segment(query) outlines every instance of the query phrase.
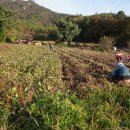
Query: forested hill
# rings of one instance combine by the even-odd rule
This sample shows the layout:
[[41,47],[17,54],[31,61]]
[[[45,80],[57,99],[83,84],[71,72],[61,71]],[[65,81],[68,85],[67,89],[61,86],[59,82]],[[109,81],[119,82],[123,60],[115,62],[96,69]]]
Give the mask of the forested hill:
[[[126,47],[130,46],[130,17],[126,15],[124,11],[120,11],[116,14],[112,13],[108,13],[96,14],[90,16],[74,15],[68,15],[57,13],[54,12],[46,8],[39,5],[32,0],[0,0],[0,17],[1,15],[0,21],[1,31],[0,33],[1,41],[12,42],[16,41],[18,39],[24,39],[29,36],[33,38],[33,40],[57,40],[64,41],[69,40],[69,42],[73,40],[74,41],[87,43],[90,42],[99,43],[101,39],[105,36],[109,38],[110,36],[110,40],[114,43],[111,44],[116,44],[116,46],[122,47]],[[68,16],[67,18],[58,20],[59,18],[65,16],[63,17]],[[72,30],[72,34],[70,33]],[[3,9],[6,8],[7,10]]]
[[64,16],[63,14],[59,14],[52,11],[46,8],[39,5],[32,0],[0,0],[0,6],[7,8],[5,9],[12,11],[10,12],[15,12],[16,16],[16,18],[20,18],[20,20],[29,20],[38,21],[42,23],[43,24],[54,23],[59,17]]

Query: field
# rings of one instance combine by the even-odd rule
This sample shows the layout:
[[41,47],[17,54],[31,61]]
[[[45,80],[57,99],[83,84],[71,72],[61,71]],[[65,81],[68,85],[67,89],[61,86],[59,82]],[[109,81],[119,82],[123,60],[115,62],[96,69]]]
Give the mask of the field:
[[[102,86],[102,84],[101,83],[103,78],[109,80],[107,81],[111,81],[111,77],[110,76],[111,72],[114,67],[114,52],[113,54],[93,51],[85,50],[71,48],[68,48],[64,49],[59,49],[55,50],[60,54],[62,61],[63,59],[64,67],[64,72],[68,79],[72,81],[72,85],[70,81],[69,80],[70,86],[76,86],[80,85],[78,83],[82,82],[82,81],[87,84],[85,85],[90,85],[91,87],[95,87]],[[71,75],[70,77],[68,76]]]
[[[84,49],[76,48],[57,48],[55,51],[59,54],[62,60],[63,66],[63,70],[66,81],[67,86],[71,86],[74,87],[81,85],[79,84],[82,83],[86,86],[90,86],[92,88],[102,87],[104,86],[103,82],[106,81],[112,83],[111,77],[111,73],[114,68],[115,68],[116,64],[115,57],[115,53],[114,51],[108,52],[93,51]],[[130,70],[130,66],[128,62],[124,61],[124,62]],[[128,55],[125,51],[124,55]]]
[[[0,44],[0,95],[1,93],[0,100],[0,129],[4,130],[8,129],[9,130],[130,130],[130,86],[120,85],[114,84],[111,79],[111,72],[115,66],[114,56],[114,52],[109,52],[92,51],[84,49],[77,48],[59,47],[55,47],[54,51],[49,50],[49,48],[41,46],[31,45],[8,45]],[[128,62],[126,66],[130,67]]]

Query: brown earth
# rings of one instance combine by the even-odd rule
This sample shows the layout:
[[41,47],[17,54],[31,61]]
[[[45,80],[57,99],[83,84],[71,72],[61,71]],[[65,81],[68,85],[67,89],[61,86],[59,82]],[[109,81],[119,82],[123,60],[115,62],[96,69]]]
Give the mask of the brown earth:
[[4,44],[4,47],[2,42],[1,44],[0,42],[0,52],[4,52],[10,50],[10,48],[8,44]]
[[[111,73],[115,66],[115,62],[114,57],[115,59],[115,53],[113,52],[109,53],[105,52],[100,52],[87,50],[83,50],[79,48],[56,48],[55,50],[60,56],[63,63],[63,75],[64,75],[63,79],[65,82],[65,86],[66,84],[67,88],[71,88],[71,91],[75,92],[79,95],[81,96],[85,94],[83,93],[86,92],[88,87],[86,86],[89,86],[89,88],[93,88],[94,89],[100,87],[104,87],[105,85],[105,81],[112,82],[111,77]],[[129,66],[128,63],[127,65]]]

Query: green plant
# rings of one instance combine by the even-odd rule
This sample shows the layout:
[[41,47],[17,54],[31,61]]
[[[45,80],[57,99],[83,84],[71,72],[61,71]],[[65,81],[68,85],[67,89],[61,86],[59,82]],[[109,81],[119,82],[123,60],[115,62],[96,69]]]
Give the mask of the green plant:
[[5,9],[1,7],[0,8],[0,40],[1,42],[5,42],[6,38],[6,29],[9,29],[12,25],[11,21],[12,13],[9,11],[8,11]]
[[66,41],[66,43],[67,41],[69,46],[74,37],[78,35],[80,32],[80,28],[79,30],[78,25],[74,24],[69,18],[63,19],[63,18],[59,20],[56,25],[58,29],[57,33],[57,37],[60,42]]
[[124,32],[120,34],[117,38],[116,43],[117,41],[116,45],[119,47],[123,48],[127,48],[128,46],[128,42],[130,39],[130,32]]
[[109,37],[105,37],[105,36],[101,38],[100,39],[100,46],[102,50],[109,50],[107,51],[111,50],[111,49],[113,45],[113,39]]

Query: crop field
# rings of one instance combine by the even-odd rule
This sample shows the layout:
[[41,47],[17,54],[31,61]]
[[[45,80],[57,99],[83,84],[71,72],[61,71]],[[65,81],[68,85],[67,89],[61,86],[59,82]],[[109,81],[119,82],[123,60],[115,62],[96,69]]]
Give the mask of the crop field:
[[115,62],[114,57],[115,53],[100,52],[87,50],[83,50],[76,48],[77,49],[73,48],[57,48],[56,51],[61,57],[61,58],[63,62],[63,69],[65,81],[67,86],[71,86],[71,88],[76,90],[79,86],[81,89],[82,85],[84,86],[89,86],[92,88],[104,87],[104,81],[111,82],[111,72],[115,66]]
[[[49,49],[41,47],[32,46],[28,46],[20,45],[22,46],[14,45],[3,45],[5,46],[0,46],[0,82],[0,86],[3,90],[5,87],[15,89],[15,87],[20,87],[18,88],[25,86],[25,90],[27,85],[29,88],[27,89],[36,89],[35,87],[45,86],[44,90],[45,89],[51,89],[51,86],[56,83],[58,87],[58,82],[60,81],[61,77],[61,73],[62,71],[60,70],[61,66],[60,58],[59,60],[52,52],[48,51]],[[47,81],[49,80],[50,82]],[[33,86],[34,88],[31,87]]]
[[[59,53],[64,64],[64,72],[68,79],[72,81],[72,85],[70,81],[69,82],[71,86],[78,86],[80,82],[80,81],[86,83],[86,85],[90,85],[91,87],[95,87],[102,86],[102,84],[101,83],[103,78],[109,80],[107,81],[111,81],[111,72],[114,67],[114,62],[115,64],[114,58],[114,54],[110,53],[112,54],[106,53],[93,51],[77,49],[66,48],[68,49],[57,49],[57,53]],[[69,74],[71,75],[69,78]]]
[[[114,84],[111,79],[111,71],[115,68],[114,52],[109,53],[107,52],[92,51],[78,48],[58,47],[55,47],[53,52],[48,47],[32,45],[13,45],[1,44],[0,47],[0,130],[130,130],[130,86],[120,85]],[[130,67],[128,62],[126,67]]]

